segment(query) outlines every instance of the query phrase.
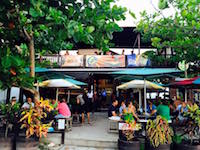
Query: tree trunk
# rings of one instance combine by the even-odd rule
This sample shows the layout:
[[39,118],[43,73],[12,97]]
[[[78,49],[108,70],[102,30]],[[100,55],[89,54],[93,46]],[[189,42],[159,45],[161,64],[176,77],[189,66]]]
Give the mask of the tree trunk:
[[39,100],[39,93],[35,88],[31,89],[32,88],[27,88],[23,87],[23,89],[28,91],[32,93],[34,96],[34,101]]
[[32,36],[28,44],[30,53],[30,77],[35,77],[35,56],[34,41],[33,36]]
[[[29,53],[30,61],[30,77],[34,78],[35,76],[35,55],[34,42],[34,38],[32,32],[31,35],[28,35],[29,39],[28,48],[29,46],[29,52],[30,54]],[[39,94],[38,92],[35,88],[31,89],[27,89],[29,88],[25,89],[29,91],[32,93],[33,93],[34,97],[34,101],[37,100],[39,100]]]

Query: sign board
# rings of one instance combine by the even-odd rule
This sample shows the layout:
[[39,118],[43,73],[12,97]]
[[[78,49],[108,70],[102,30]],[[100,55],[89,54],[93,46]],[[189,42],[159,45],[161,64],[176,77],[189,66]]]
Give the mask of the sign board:
[[64,130],[65,128],[65,119],[58,119],[58,129],[60,130]]
[[127,58],[127,66],[130,67],[137,67],[144,66],[148,66],[150,61],[145,56],[141,55],[137,55],[133,54],[134,55],[128,55]]
[[127,65],[128,67],[132,67],[137,66],[136,61],[136,55],[134,54],[132,55],[128,55],[127,58]]
[[123,55],[87,55],[86,58],[86,67],[93,67],[97,68],[104,67],[109,67],[111,68],[114,67],[112,68],[117,67],[125,67],[125,56]]
[[185,71],[188,70],[189,66],[188,62],[187,65],[185,60],[184,60],[178,63],[178,67],[181,71]]
[[65,55],[63,56],[62,57],[62,61],[61,66],[64,67],[83,67],[83,55]]
[[119,130],[133,130],[130,126],[130,125],[126,123],[121,123],[120,121],[119,126]]

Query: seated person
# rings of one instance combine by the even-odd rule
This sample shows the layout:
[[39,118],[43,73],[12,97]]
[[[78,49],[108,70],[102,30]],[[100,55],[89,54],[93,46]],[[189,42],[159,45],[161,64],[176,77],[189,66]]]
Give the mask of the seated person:
[[71,112],[67,104],[66,103],[64,98],[60,100],[58,106],[58,115],[55,116],[55,118],[64,118],[71,117]]
[[187,106],[185,102],[182,102],[182,104],[180,104],[177,106],[178,116],[178,120],[180,124],[186,124],[184,123],[188,120],[186,119],[188,118],[184,117],[184,113],[188,111],[188,110]]
[[156,106],[150,101],[148,101],[147,109],[147,113],[148,113],[152,116],[156,116]]
[[125,102],[126,101],[122,100],[121,105],[119,109],[119,113],[121,117],[122,116],[126,108]]
[[157,115],[159,115],[164,118],[168,120],[170,120],[171,119],[170,114],[170,109],[168,105],[167,106],[167,101],[161,101],[161,102],[160,106],[159,104],[156,110]]
[[58,108],[58,102],[54,99],[50,99],[50,104],[54,109],[55,110],[59,109]]
[[139,119],[136,113],[136,109],[132,102],[133,101],[129,101],[128,103],[128,107],[127,111],[124,112],[127,113],[132,113],[134,118],[138,120],[139,120]]
[[109,106],[108,113],[108,117],[117,116],[117,111],[116,113],[117,109],[118,102],[115,98],[112,102],[113,103]]
[[31,98],[29,96],[27,99],[27,103],[26,101],[22,106],[23,109],[29,109],[30,107],[34,107],[34,103],[33,103]]
[[50,104],[53,108],[53,110],[49,113],[48,114],[49,118],[54,118],[58,113],[58,102],[54,99],[50,99],[49,102],[50,100]]
[[16,97],[14,95],[11,99],[11,104],[13,107],[16,103]]
[[176,110],[179,104],[180,105],[182,102],[179,96],[178,95],[176,101],[175,99],[173,104],[175,108]]

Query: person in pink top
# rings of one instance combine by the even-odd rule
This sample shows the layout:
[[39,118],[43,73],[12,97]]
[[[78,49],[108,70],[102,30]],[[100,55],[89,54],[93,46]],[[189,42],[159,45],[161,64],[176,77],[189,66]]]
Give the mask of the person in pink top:
[[66,103],[64,98],[62,99],[61,99],[58,105],[58,112],[59,114],[54,117],[56,118],[62,118],[71,117],[71,112],[67,104]]

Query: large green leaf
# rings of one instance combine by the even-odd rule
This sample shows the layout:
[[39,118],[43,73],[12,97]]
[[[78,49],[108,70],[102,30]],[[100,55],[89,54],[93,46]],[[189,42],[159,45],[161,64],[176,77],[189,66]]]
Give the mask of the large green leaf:
[[30,8],[29,12],[32,17],[35,18],[39,16],[40,15],[34,8]]

